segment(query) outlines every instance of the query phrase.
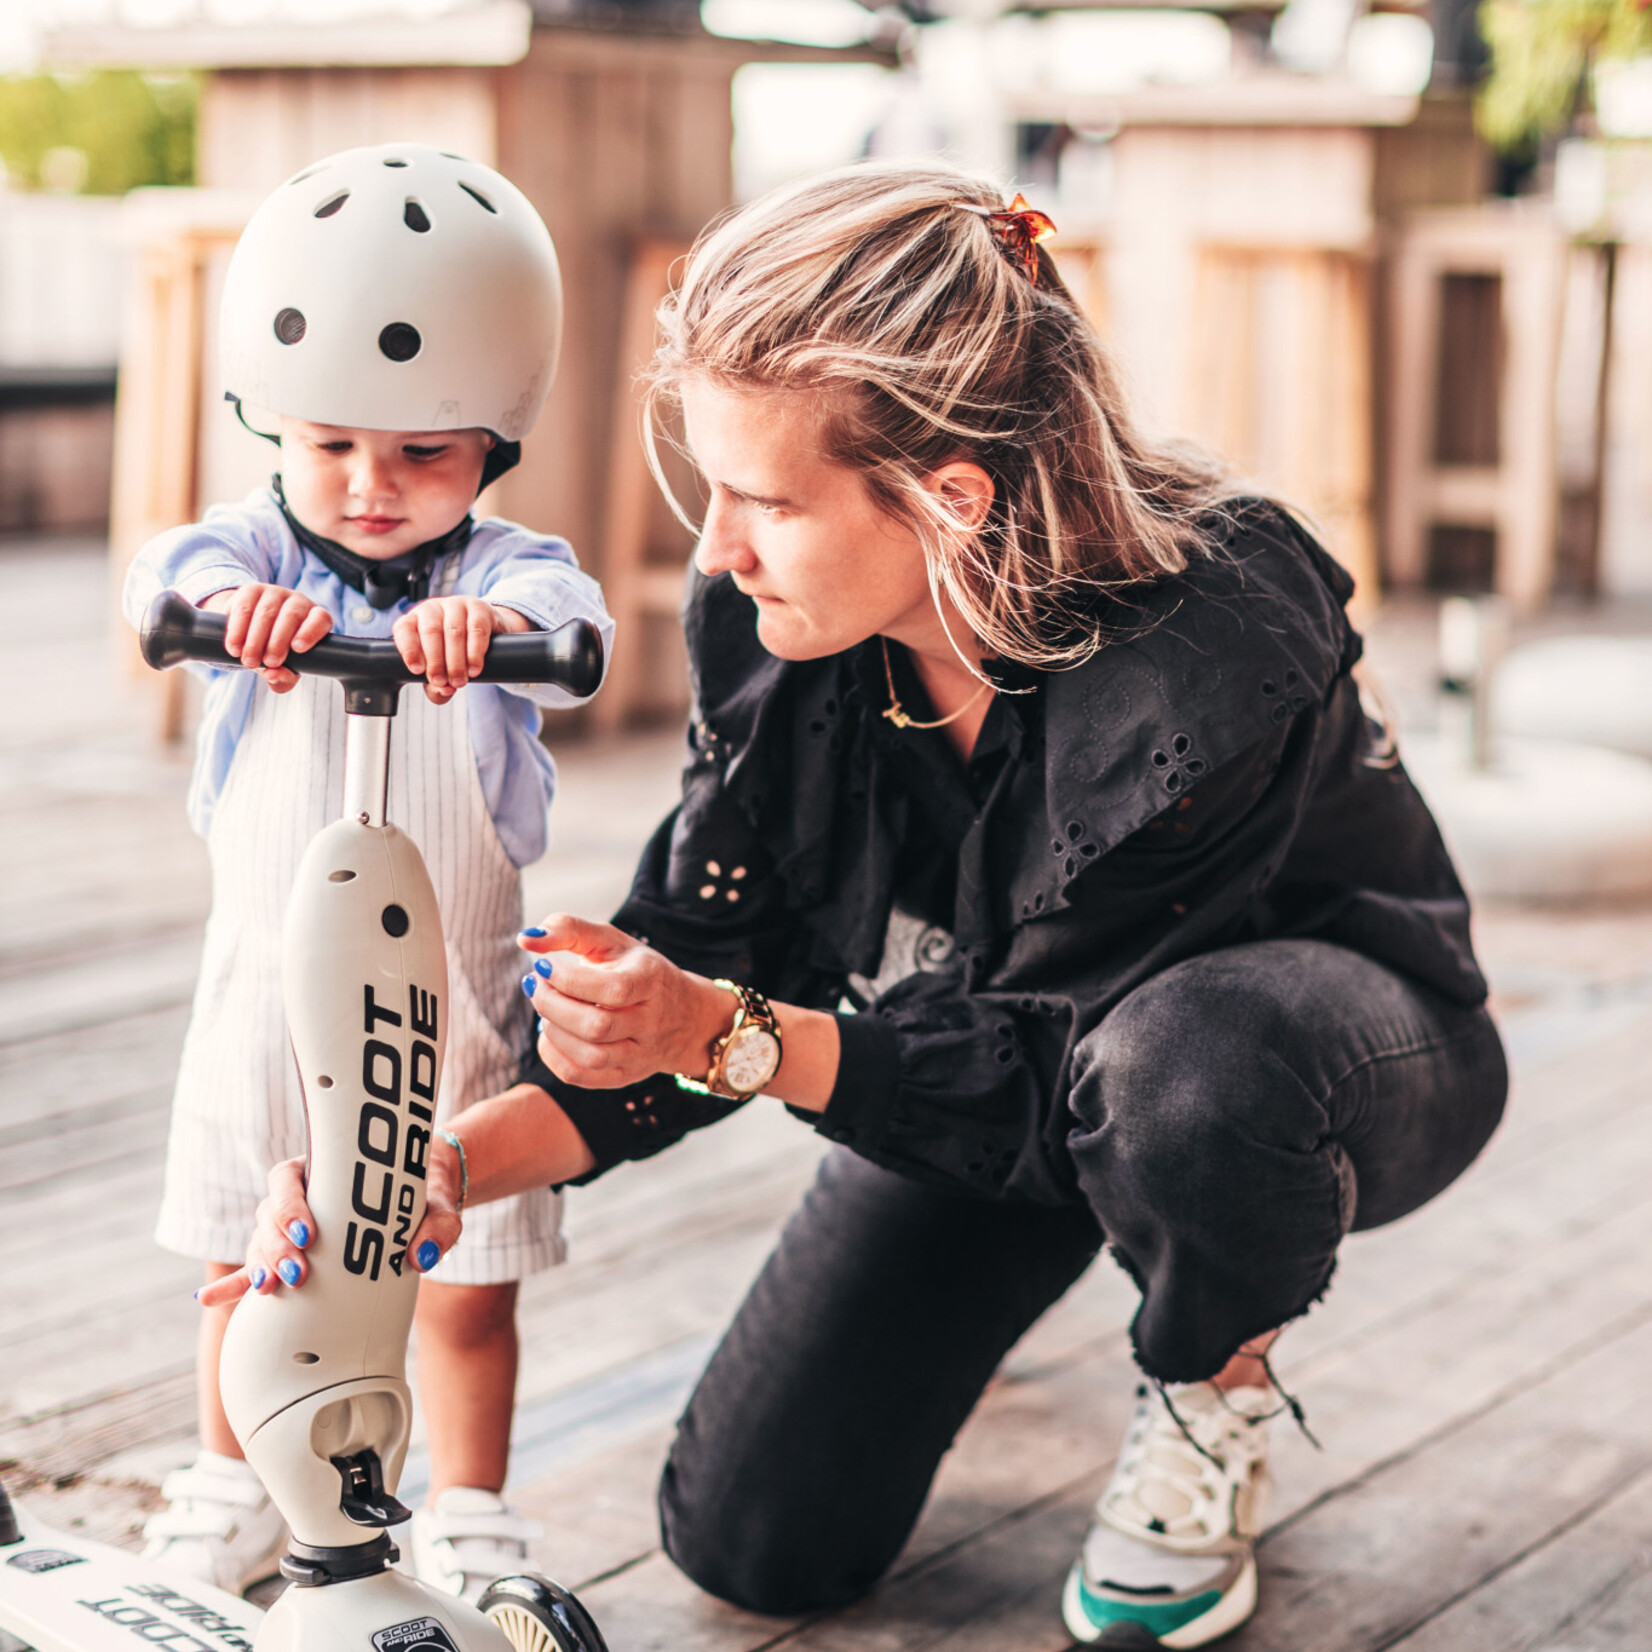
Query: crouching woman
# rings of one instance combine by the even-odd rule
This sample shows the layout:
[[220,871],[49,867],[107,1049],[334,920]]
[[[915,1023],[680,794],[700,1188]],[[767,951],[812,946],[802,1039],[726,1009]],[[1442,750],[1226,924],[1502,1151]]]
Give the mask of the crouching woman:
[[[654,1153],[764,1092],[835,1144],[699,1383],[663,1474],[665,1546],[706,1590],[759,1611],[790,1614],[849,1601],[884,1574],[913,1526],[941,1457],[1015,1339],[1109,1246],[1141,1291],[1131,1335],[1146,1394],[1069,1578],[1062,1607],[1075,1637],[1118,1646],[1201,1646],[1254,1609],[1268,1419],[1279,1407],[1266,1349],[1328,1286],[1343,1236],[1416,1210],[1472,1162],[1501,1117],[1507,1073],[1470,943],[1468,905],[1426,807],[1359,699],[1347,576],[1284,507],[1236,492],[1211,463],[1138,430],[1103,346],[1036,240],[1043,224],[977,179],[933,165],[854,167],[787,189],[738,213],[700,241],[663,313],[652,395],[677,406],[708,498],[685,616],[695,699],[681,801],[647,847],[630,896],[609,926],[558,914],[523,935],[541,1032],[520,1086],[455,1121],[472,1201]],[[281,1171],[254,1256],[271,1290],[302,1195],[293,1168]],[[459,1151],[444,1142],[434,1156],[427,1234],[442,1249],[456,1236]]]

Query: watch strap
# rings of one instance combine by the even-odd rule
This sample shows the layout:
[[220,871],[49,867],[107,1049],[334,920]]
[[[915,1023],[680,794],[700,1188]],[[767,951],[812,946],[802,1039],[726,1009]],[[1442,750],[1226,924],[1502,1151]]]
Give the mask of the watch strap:
[[719,1086],[725,1055],[733,1041],[748,1023],[756,1023],[780,1045],[780,1032],[778,1022],[766,997],[755,989],[725,978],[715,978],[714,985],[732,994],[737,1002],[734,1020],[728,1031],[713,1042],[709,1067],[705,1079],[697,1079],[679,1072],[673,1075],[678,1086],[694,1093],[716,1096],[743,1102],[758,1094],[757,1090],[739,1092]]

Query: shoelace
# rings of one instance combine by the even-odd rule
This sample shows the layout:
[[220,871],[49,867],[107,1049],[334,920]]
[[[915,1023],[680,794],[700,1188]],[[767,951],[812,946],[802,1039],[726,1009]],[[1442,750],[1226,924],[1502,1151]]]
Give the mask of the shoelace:
[[1266,1418],[1253,1419],[1223,1402],[1193,1411],[1189,1421],[1166,1393],[1146,1391],[1128,1433],[1115,1472],[1102,1502],[1112,1524],[1150,1536],[1181,1541],[1209,1541],[1227,1531],[1227,1487],[1261,1455],[1261,1430]]

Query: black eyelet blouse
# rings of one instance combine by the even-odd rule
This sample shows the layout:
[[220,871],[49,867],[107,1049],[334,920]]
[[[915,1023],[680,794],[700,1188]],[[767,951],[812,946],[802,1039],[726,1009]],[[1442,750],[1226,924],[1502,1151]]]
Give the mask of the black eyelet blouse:
[[[1178,961],[1222,946],[1272,937],[1319,937],[1360,951],[1464,1006],[1482,1002],[1487,990],[1471,950],[1468,903],[1427,807],[1363,710],[1350,671],[1363,647],[1343,612],[1353,582],[1295,520],[1265,500],[1237,500],[1211,516],[1210,551],[1182,573],[1102,596],[1109,643],[1085,665],[1062,673],[1005,668],[980,738],[966,766],[939,731],[898,730],[880,716],[888,694],[877,640],[817,662],[782,662],[758,644],[753,606],[726,578],[691,577],[684,614],[695,692],[681,802],[652,837],[616,923],[691,971],[748,981],[775,999],[841,1013],[840,1075],[824,1114],[797,1113],[827,1136],[896,1171],[985,1195],[1061,1203],[1078,1197],[1066,1152],[1068,1071],[1075,1046],[1132,988]],[[521,1073],[559,1098],[603,1168],[650,1154],[732,1110],[732,1103],[683,1091],[666,1075],[616,1091],[582,1090],[556,1080],[531,1051]],[[936,966],[916,969],[850,1012],[857,988],[877,976],[895,908],[950,938]],[[914,717],[931,716],[916,677],[899,674],[896,689]]]

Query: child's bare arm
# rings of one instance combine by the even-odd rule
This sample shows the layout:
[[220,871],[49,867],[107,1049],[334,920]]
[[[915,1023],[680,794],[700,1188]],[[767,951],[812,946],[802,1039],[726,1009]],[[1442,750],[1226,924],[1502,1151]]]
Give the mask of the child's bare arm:
[[280,586],[254,583],[222,590],[204,599],[198,606],[227,615],[225,649],[239,657],[244,667],[260,670],[267,684],[277,693],[288,692],[298,681],[297,675],[283,665],[290,651],[303,653],[328,634],[334,625],[331,613],[308,597]]
[[457,690],[481,672],[491,637],[499,632],[524,632],[534,628],[527,619],[513,609],[494,605],[479,597],[458,595],[424,600],[396,622],[392,635],[408,668],[427,677],[426,695],[435,704],[445,704]]

